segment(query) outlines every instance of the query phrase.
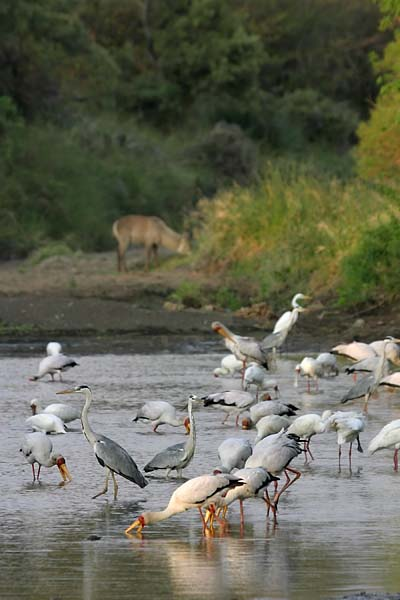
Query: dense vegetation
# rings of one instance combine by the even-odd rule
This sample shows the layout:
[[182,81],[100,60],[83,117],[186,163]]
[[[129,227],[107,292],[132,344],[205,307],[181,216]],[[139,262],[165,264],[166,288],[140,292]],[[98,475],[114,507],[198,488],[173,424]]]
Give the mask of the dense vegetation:
[[400,65],[400,0],[173,0],[164,3],[150,0],[2,0],[0,14],[0,258],[22,257],[53,242],[69,249],[100,250],[114,247],[109,228],[116,217],[131,212],[158,214],[178,229],[189,225],[195,239],[192,260],[202,267],[219,272],[223,284],[220,303],[245,302],[269,296],[272,300],[295,289],[333,294],[344,304],[394,298],[399,294],[395,266],[400,254],[398,182],[400,165]]

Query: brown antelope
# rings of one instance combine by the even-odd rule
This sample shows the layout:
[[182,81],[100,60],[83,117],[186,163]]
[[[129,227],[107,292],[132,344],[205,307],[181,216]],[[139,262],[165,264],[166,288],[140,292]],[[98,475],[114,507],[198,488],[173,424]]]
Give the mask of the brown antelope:
[[153,255],[155,264],[158,265],[158,246],[162,246],[168,249],[182,254],[186,254],[190,252],[190,248],[188,240],[185,234],[181,235],[169,228],[161,218],[155,216],[127,215],[117,220],[113,223],[112,232],[118,243],[118,271],[127,271],[125,256],[127,250],[130,244],[135,244],[144,245],[146,250],[146,269],[148,269],[150,264],[151,258]]

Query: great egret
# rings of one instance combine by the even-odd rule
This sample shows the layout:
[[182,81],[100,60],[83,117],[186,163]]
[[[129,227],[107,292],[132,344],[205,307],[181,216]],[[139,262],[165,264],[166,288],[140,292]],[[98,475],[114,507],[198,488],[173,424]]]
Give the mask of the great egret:
[[86,438],[93,448],[94,454],[101,466],[106,467],[106,476],[105,485],[102,491],[95,495],[93,499],[107,492],[108,488],[108,481],[111,473],[114,485],[114,499],[116,499],[118,492],[118,485],[115,477],[115,473],[131,481],[143,489],[148,483],[139,470],[135,462],[124,448],[109,438],[100,434],[95,433],[91,427],[88,420],[88,413],[92,400],[92,393],[90,387],[83,384],[72,389],[57,392],[57,394],[69,394],[76,393],[85,395],[85,403],[81,415],[82,430]]
[[299,305],[299,300],[309,300],[310,296],[305,295],[301,293],[296,293],[291,302],[292,310],[284,312],[277,321],[271,334],[267,334],[261,342],[261,346],[263,350],[273,350],[274,354],[276,354],[276,350],[283,345],[289,333],[297,321],[299,313],[303,312],[307,309],[300,304]]
[[[39,432],[27,434],[20,450],[24,455],[28,463],[32,465],[33,481],[39,481],[41,467],[44,466],[50,468],[57,465],[64,482],[73,480],[67,468],[65,460],[63,456],[57,452],[53,452],[53,446],[51,441],[45,433]],[[36,476],[35,469],[35,464],[38,464],[38,471]]]

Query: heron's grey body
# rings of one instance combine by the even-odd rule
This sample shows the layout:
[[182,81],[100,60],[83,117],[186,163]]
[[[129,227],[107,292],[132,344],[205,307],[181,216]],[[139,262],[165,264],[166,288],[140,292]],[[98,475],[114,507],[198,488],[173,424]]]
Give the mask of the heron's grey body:
[[197,398],[191,395],[188,402],[188,411],[190,427],[190,431],[188,440],[171,446],[160,452],[148,463],[144,467],[144,472],[167,469],[167,474],[167,478],[172,470],[176,470],[178,477],[182,477],[182,471],[190,462],[194,456],[196,441],[196,437],[195,422],[193,414],[193,404]]

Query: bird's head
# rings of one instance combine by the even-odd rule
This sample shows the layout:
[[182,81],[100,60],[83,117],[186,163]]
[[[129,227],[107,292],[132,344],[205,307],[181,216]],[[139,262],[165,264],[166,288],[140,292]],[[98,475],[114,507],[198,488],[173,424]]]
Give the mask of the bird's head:
[[125,531],[125,533],[128,534],[132,531],[136,529],[137,529],[136,533],[140,534],[142,530],[145,526],[147,524],[145,516],[145,514],[141,514]]
[[302,312],[306,310],[306,308],[299,304],[299,299],[300,301],[307,300],[311,300],[311,296],[305,295],[301,293],[298,293],[293,297],[292,302],[292,307],[298,309],[299,312]]
[[269,393],[265,393],[261,395],[260,401],[271,401],[272,399],[271,395]]
[[244,418],[242,421],[242,429],[246,430],[251,429],[252,425],[251,420],[248,418]]
[[64,482],[70,481],[73,479],[72,478],[66,465],[66,462],[64,458],[60,455],[56,457],[56,461],[55,463],[57,466]]
[[189,417],[186,417],[184,420],[183,424],[186,430],[186,435],[190,434],[191,429],[190,426],[190,422]]
[[31,400],[30,404],[32,412],[32,415],[36,415],[37,413],[38,404],[38,400],[35,398]]
[[77,393],[84,393],[87,391],[91,392],[91,388],[89,386],[85,385],[79,385],[74,388],[60,391],[55,393],[58,395],[68,394]]
[[213,331],[230,340],[232,340],[232,337],[229,332],[223,324],[217,321],[218,322],[213,322],[211,326],[213,330]]

